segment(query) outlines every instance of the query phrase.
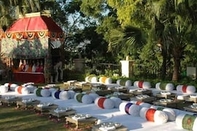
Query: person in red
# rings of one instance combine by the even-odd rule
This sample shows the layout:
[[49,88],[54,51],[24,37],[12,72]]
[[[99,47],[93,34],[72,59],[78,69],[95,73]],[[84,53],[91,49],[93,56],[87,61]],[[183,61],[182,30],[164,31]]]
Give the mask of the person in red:
[[40,72],[39,63],[40,62],[37,62],[35,68],[35,72]]
[[44,67],[42,61],[39,66],[39,70],[40,72],[44,72]]
[[39,63],[36,69],[36,72],[44,72],[44,69],[42,61],[40,64]]

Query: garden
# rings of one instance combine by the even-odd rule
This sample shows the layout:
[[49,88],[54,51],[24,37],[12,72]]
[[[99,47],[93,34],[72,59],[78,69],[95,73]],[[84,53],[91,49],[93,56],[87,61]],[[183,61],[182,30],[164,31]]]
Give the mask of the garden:
[[[115,1],[111,0],[102,1],[94,0],[63,0],[65,1],[57,0],[17,0],[11,1],[0,0],[0,42],[1,46],[0,67],[0,94],[1,98],[0,115],[0,130],[14,130],[18,131],[35,130],[55,130],[59,131],[64,130],[102,131],[111,130],[128,130],[143,131],[150,130],[154,131],[161,130],[176,131],[197,130],[196,124],[197,100],[196,87],[197,89],[196,74],[197,51],[196,40],[196,17],[197,1],[179,0],[162,0],[158,1],[136,0]],[[61,120],[50,118],[55,114],[59,116],[60,112],[63,111],[63,117]],[[42,107],[47,108],[47,113],[42,115]],[[85,124],[78,128],[80,122]],[[26,108],[17,108],[24,105]],[[129,63],[126,67],[123,63]],[[39,70],[34,70],[34,66]],[[49,110],[49,107],[55,107]],[[64,114],[70,112],[73,114]]]

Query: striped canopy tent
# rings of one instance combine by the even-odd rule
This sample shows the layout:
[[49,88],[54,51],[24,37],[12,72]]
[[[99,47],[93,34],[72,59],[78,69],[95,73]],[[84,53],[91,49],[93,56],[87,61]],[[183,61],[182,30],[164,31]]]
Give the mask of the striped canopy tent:
[[27,14],[23,17],[22,17],[17,20],[5,31],[4,38],[2,39],[1,46],[1,53],[8,57],[8,58],[15,59],[44,59],[45,66],[46,80],[50,74],[51,66],[51,50],[54,48],[59,48],[63,45],[61,44],[64,40],[64,33],[62,29],[58,26],[50,16],[50,14],[42,14],[40,12],[36,13],[33,13]]
[[49,37],[51,40],[55,40],[57,39],[61,41],[62,39],[63,41],[63,32],[61,28],[56,24],[50,16],[42,15],[40,15],[36,13],[37,14],[30,15],[26,15],[26,17],[21,18],[16,21],[10,28],[7,29],[5,33],[7,38],[10,38],[19,40],[26,39],[31,40],[37,38]]

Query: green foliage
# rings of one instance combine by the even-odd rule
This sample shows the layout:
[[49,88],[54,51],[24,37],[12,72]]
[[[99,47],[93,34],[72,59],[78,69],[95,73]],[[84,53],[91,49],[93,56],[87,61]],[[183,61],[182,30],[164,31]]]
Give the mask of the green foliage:
[[82,4],[81,5],[81,11],[84,12],[85,15],[92,16],[96,18],[100,17],[105,10],[105,6],[106,6],[104,3],[105,0],[83,0]]
[[65,71],[64,69],[64,81],[73,80],[75,80],[84,81],[86,76],[85,75],[84,73],[73,70],[66,69]]

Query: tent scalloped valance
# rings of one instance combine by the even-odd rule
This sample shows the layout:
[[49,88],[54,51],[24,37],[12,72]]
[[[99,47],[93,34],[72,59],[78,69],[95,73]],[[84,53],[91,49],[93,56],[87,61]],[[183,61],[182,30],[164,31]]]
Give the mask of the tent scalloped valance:
[[[63,41],[64,39],[64,33],[58,32],[60,33],[55,32],[43,31],[33,31],[31,32],[6,32],[5,35],[8,39],[9,38],[19,40],[25,39],[32,40],[36,38],[40,38],[49,37],[51,39],[60,39],[58,40]],[[1,37],[1,32],[0,34],[0,39]]]

